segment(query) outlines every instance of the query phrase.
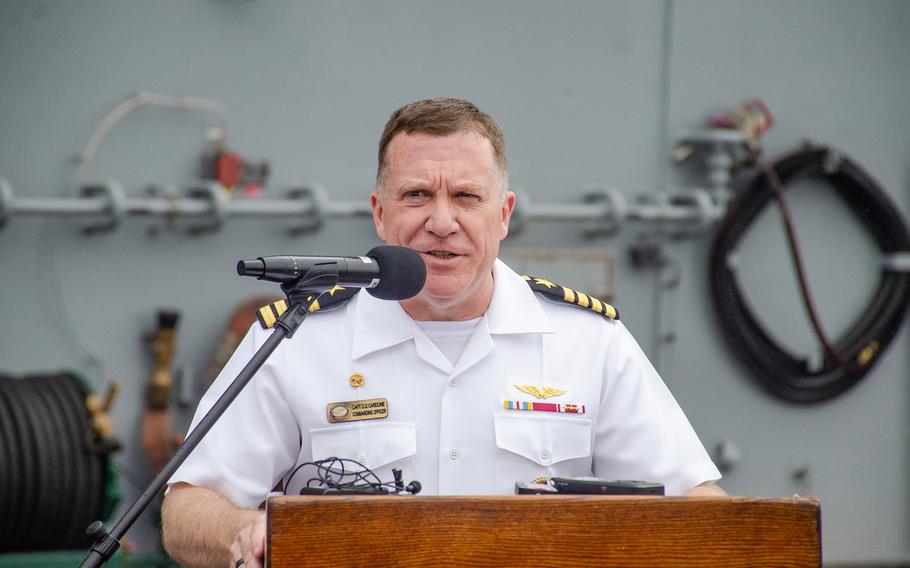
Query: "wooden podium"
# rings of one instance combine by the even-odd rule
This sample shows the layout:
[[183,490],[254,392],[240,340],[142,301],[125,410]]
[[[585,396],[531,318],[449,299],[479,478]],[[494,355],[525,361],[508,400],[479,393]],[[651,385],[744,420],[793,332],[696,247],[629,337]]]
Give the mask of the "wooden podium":
[[727,497],[711,498],[531,495],[483,497],[361,496],[274,497],[268,500],[268,568],[326,567],[407,567],[430,566],[471,567],[554,567],[655,566],[718,567],[751,566],[796,567],[821,565],[820,507],[817,500],[803,498],[781,499]]

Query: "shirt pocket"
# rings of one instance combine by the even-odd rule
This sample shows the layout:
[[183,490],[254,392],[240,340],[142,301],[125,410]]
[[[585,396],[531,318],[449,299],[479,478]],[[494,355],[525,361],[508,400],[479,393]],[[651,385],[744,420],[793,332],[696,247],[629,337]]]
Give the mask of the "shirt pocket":
[[417,450],[416,435],[416,428],[413,423],[397,422],[384,422],[380,423],[361,423],[309,429],[313,461],[334,457],[356,460],[368,468],[374,470],[415,455]]
[[590,457],[592,445],[592,420],[572,417],[554,417],[503,415],[494,416],[496,444],[498,448],[527,459],[541,466],[550,466],[567,460]]

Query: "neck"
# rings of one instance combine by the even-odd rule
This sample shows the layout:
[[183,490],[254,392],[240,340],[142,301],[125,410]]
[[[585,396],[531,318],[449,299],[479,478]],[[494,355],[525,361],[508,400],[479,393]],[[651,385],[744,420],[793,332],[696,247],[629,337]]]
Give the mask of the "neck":
[[400,301],[400,305],[411,318],[417,321],[461,321],[478,318],[484,315],[491,302],[493,293],[493,279],[491,271],[489,278],[467,299],[463,297],[451,298],[438,298],[426,296],[422,293],[410,299]]

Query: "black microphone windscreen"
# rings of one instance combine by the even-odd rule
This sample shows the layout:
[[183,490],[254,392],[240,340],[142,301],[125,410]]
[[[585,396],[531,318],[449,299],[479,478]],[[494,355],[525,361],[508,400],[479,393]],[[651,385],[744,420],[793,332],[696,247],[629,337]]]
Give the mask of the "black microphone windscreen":
[[426,267],[424,261],[416,251],[405,247],[384,245],[375,247],[367,252],[365,256],[375,259],[379,265],[380,273],[380,283],[374,288],[367,288],[368,292],[374,297],[385,300],[402,300],[410,298],[418,294],[423,288],[426,278]]

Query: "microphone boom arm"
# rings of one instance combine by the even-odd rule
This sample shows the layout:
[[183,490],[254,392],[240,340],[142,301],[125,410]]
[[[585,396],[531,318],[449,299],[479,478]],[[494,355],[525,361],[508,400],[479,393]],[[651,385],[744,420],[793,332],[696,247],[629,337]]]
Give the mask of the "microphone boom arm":
[[[170,478],[187,458],[278,346],[282,340],[292,337],[309,313],[307,307],[327,289],[323,286],[331,275],[322,274],[311,278],[302,278],[297,281],[283,283],[281,287],[287,297],[288,308],[276,322],[272,333],[193,430],[189,434],[170,460],[161,470],[141,495],[120,518],[111,531],[107,530],[101,521],[94,521],[86,532],[96,540],[79,568],[90,568],[102,566],[108,562],[120,547],[120,540],[152,502]],[[308,303],[307,297],[313,298]]]

